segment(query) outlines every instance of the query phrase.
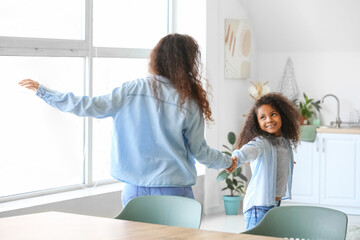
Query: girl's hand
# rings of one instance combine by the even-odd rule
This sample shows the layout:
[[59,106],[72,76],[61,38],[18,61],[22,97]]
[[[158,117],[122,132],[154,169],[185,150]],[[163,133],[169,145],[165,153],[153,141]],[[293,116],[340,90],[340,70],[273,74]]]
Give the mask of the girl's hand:
[[37,91],[39,87],[39,83],[36,81],[29,79],[25,79],[21,81],[18,84],[24,87],[34,91],[36,92]]
[[236,156],[235,155],[232,159],[232,163],[230,167],[226,169],[227,174],[228,173],[231,173],[235,171],[237,167],[238,160]]

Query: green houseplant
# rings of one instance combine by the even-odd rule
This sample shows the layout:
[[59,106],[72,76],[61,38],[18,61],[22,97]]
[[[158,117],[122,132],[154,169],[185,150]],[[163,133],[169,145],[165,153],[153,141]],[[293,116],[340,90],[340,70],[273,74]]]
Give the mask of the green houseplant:
[[[245,188],[244,183],[247,182],[247,178],[242,174],[242,168],[238,167],[234,172],[229,174],[224,170],[219,173],[217,177],[217,182],[225,181],[226,185],[227,186],[221,189],[223,191],[230,189],[230,195],[224,195],[223,197],[226,215],[237,215],[238,211],[242,197],[243,194],[245,194]],[[236,137],[235,133],[229,132],[227,137],[228,143],[232,146],[222,145],[227,150],[222,152],[230,156],[235,149],[234,144],[235,146]],[[240,195],[236,195],[238,192]]]
[[304,93],[303,94],[304,100],[302,101],[297,100],[299,99],[295,99],[294,102],[296,105],[299,111],[300,117],[300,123],[301,125],[305,125],[310,124],[310,120],[315,116],[316,116],[316,111],[318,111],[319,112],[321,108],[320,104],[320,100],[316,101],[314,99],[310,98]]

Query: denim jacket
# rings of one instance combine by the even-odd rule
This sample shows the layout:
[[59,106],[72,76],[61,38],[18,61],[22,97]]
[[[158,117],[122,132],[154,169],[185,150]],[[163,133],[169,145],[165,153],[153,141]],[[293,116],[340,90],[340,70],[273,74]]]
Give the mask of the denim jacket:
[[[235,150],[231,156],[238,156],[238,165],[241,165],[247,162],[250,162],[250,166],[252,173],[252,177],[247,188],[244,203],[243,212],[245,212],[253,206],[275,206],[276,184],[277,156],[276,147],[271,142],[271,141],[263,137],[257,137],[245,145],[239,150]],[[286,196],[281,200],[290,199],[291,197],[292,175],[293,175],[294,159],[292,149],[288,140],[286,142],[290,153],[289,170],[289,175],[287,185]]]
[[194,185],[196,181],[195,159],[207,167],[217,169],[230,167],[231,163],[230,157],[208,146],[204,137],[204,121],[202,113],[194,101],[187,101],[180,110],[178,93],[168,79],[158,76],[154,76],[158,84],[157,92],[160,102],[154,97],[149,78],[139,79],[125,83],[121,86],[113,90],[110,94],[91,98],[87,96],[78,97],[71,93],[61,93],[48,89],[41,85],[36,94],[49,104],[63,112],[69,112],[79,116],[85,116],[98,118],[113,117],[113,129],[111,159],[111,173],[114,178],[137,186],[158,187],[181,187]]

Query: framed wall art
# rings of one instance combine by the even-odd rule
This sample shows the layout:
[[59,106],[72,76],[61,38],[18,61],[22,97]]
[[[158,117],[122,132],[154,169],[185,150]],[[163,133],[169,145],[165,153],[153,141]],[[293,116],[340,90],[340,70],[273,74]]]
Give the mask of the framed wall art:
[[225,78],[230,79],[245,79],[250,77],[250,64],[251,42],[251,33],[248,21],[245,20],[227,19],[225,21]]

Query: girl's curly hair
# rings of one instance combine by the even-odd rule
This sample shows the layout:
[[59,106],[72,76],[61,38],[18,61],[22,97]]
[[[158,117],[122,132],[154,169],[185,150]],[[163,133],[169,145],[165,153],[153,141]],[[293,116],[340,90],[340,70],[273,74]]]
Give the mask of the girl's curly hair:
[[[200,50],[196,40],[188,35],[174,33],[166,36],[161,39],[152,51],[150,55],[149,72],[153,74],[163,76],[170,80],[180,96],[180,109],[186,101],[186,100],[191,99],[195,101],[202,112],[205,116],[205,121],[213,121],[211,116],[212,114],[209,103],[207,93],[204,89],[201,74],[202,67]],[[157,83],[153,78],[151,85],[156,98],[158,98]]]
[[271,134],[267,132],[262,130],[259,125],[257,117],[257,111],[261,106],[266,104],[270,105],[279,112],[281,119],[282,123],[281,132],[283,137],[289,140],[292,147],[296,148],[299,141],[299,114],[294,103],[293,103],[280,93],[271,93],[264,95],[259,99],[255,103],[248,114],[243,128],[241,131],[236,143],[236,148],[239,149],[253,139],[258,136],[271,137]]

